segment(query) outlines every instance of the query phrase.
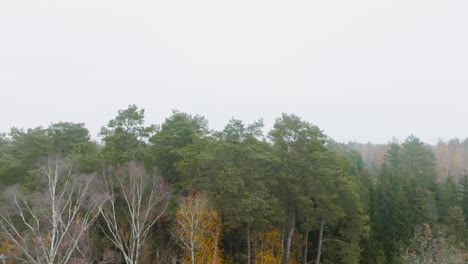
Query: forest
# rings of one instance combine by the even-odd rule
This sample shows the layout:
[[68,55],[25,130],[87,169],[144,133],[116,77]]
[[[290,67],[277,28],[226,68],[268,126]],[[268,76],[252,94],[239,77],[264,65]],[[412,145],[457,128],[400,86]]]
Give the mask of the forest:
[[393,140],[384,145],[335,142],[315,125],[292,114],[282,114],[266,134],[262,119],[249,124],[232,118],[220,132],[212,130],[203,116],[174,111],[161,125],[146,125],[144,109],[129,104],[103,126],[96,141],[83,123],[60,122],[37,128],[14,128],[0,135],[0,257],[3,253],[8,263],[63,264],[67,263],[184,264],[309,264],[356,263],[367,264],[455,264],[468,262],[468,142],[455,139],[432,146],[411,135],[403,141]]

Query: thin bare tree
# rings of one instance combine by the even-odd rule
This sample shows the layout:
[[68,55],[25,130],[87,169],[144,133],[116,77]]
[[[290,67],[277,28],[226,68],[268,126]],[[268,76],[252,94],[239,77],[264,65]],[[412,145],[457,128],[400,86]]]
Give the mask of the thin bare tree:
[[176,222],[174,227],[172,230],[172,234],[177,244],[187,252],[190,257],[190,263],[195,264],[196,262],[196,254],[200,247],[203,241],[206,237],[210,222],[206,218],[206,213],[208,209],[208,201],[203,193],[194,193],[184,197],[179,198],[179,209],[176,214]]
[[[47,177],[47,184],[46,191],[37,195],[35,200],[26,199],[24,195],[16,193],[12,195],[12,205],[13,214],[0,216],[0,228],[15,245],[19,251],[18,259],[24,263],[44,264],[63,264],[70,263],[71,259],[80,254],[80,242],[86,235],[87,231],[99,214],[98,208],[100,204],[99,199],[91,199],[88,192],[92,177],[80,177],[72,173],[72,167],[62,160],[50,159],[47,164],[41,168],[41,173]],[[16,216],[13,221],[12,215]]]
[[103,176],[103,181],[105,193],[108,198],[105,203],[100,209],[104,224],[101,227],[106,236],[121,252],[126,264],[138,264],[141,260],[141,251],[148,237],[150,230],[161,216],[165,213],[170,197],[170,187],[160,179],[147,174],[144,168],[134,163],[130,163],[129,165],[120,167]]
[[175,218],[175,222],[173,227],[171,233],[177,244],[184,250],[183,263],[187,262],[192,264],[203,263],[211,263],[216,264],[222,261],[218,247],[221,230],[220,232],[219,214],[210,207],[208,197],[202,192],[195,191],[185,196],[179,198],[179,208],[176,213]]

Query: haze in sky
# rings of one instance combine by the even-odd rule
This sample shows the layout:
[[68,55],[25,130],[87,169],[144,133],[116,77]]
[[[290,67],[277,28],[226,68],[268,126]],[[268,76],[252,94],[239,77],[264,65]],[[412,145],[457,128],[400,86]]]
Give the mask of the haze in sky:
[[413,133],[425,141],[434,142],[439,138],[468,137],[468,28],[468,1],[405,0],[397,1],[360,0],[326,1],[255,1],[93,0],[2,0],[0,4],[0,131],[6,132],[13,126],[28,128],[60,121],[85,122],[95,138],[101,126],[116,115],[118,109],[124,109],[131,103],[146,109],[147,123],[160,123],[176,108],[185,112],[204,115],[210,122],[210,128],[221,129],[232,116],[248,122],[263,117],[268,129],[282,112],[294,113],[315,124],[336,140],[385,143],[395,137],[402,139]]

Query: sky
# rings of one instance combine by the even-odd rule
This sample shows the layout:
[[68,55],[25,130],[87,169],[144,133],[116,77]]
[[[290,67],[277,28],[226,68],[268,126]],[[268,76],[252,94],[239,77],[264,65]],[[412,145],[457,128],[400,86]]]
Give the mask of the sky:
[[116,116],[118,110],[133,104],[145,109],[147,123],[161,124],[173,109],[205,116],[213,129],[221,129],[233,116],[248,123],[263,117],[268,130],[282,113],[293,113],[318,126],[330,137],[342,142],[350,141],[384,143],[396,138],[402,140],[413,134],[430,143],[443,139],[468,137],[468,4],[466,0],[400,0],[358,0],[256,1],[189,0],[0,0],[0,131],[7,132],[12,127],[30,128],[61,121],[84,122],[94,138],[101,127]]

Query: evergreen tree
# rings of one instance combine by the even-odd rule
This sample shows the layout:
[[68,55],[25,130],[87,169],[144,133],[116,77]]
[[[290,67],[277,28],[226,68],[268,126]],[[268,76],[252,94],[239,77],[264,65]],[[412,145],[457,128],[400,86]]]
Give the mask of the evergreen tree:
[[465,170],[465,172],[464,174],[461,178],[459,183],[460,193],[460,197],[461,207],[465,218],[465,222],[468,223],[468,175]]
[[261,229],[271,222],[271,217],[274,213],[275,198],[269,193],[267,174],[272,159],[268,143],[258,140],[254,134],[245,129],[242,123],[238,120],[231,120],[223,131],[215,133],[214,137],[197,140],[183,149],[179,152],[184,158],[178,164],[177,168],[183,179],[185,189],[204,190],[211,198],[213,204],[222,217],[224,226],[232,230],[227,235],[226,243],[231,244],[240,229],[245,236],[241,241],[246,241],[247,253],[245,257],[232,257],[241,249],[229,252],[233,259],[242,262],[250,263],[252,258],[251,241],[251,233],[254,227]]
[[171,116],[165,119],[165,121],[150,139],[152,145],[150,148],[150,167],[156,166],[163,177],[172,183],[177,183],[181,181],[180,176],[176,169],[177,162],[181,161],[183,157],[179,150],[193,143],[197,139],[201,138],[209,134],[208,123],[205,118],[198,115],[194,116],[174,110]]
[[445,223],[447,219],[448,213],[449,208],[460,204],[459,188],[457,184],[451,176],[449,176],[442,185],[438,188],[438,211],[441,219],[440,219],[442,223]]
[[401,165],[401,173],[405,176],[409,178],[413,178],[424,186],[428,187],[432,186],[435,180],[436,176],[435,163],[435,159],[434,155],[429,146],[428,146],[422,142],[416,137],[412,135],[405,140],[401,146],[401,150],[399,158],[399,162]]
[[[307,262],[308,256],[314,258],[316,263],[320,263],[324,259],[338,263],[357,263],[360,255],[359,243],[365,228],[365,220],[356,183],[346,175],[346,171],[349,167],[344,166],[336,154],[326,147],[327,138],[318,128],[296,116],[283,114],[281,118],[277,119],[273,129],[269,135],[274,144],[274,151],[279,160],[277,176],[278,181],[277,192],[285,212],[285,253],[283,263],[289,263],[293,237],[297,229],[304,238],[303,261]],[[317,234],[313,249],[308,247],[309,234]],[[330,241],[338,242],[333,245],[327,245],[327,254],[321,256],[326,243],[334,243]]]
[[154,132],[155,128],[154,126],[145,126],[144,121],[144,109],[140,109],[135,105],[130,105],[127,109],[118,111],[118,115],[113,119],[109,121],[106,127],[102,127],[99,135],[101,136],[103,141],[105,144],[102,150],[103,159],[109,164],[112,165],[122,164],[134,160],[143,160],[145,151],[144,150],[147,144],[148,140]]

